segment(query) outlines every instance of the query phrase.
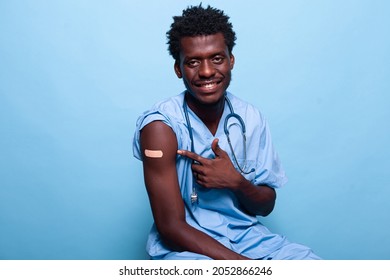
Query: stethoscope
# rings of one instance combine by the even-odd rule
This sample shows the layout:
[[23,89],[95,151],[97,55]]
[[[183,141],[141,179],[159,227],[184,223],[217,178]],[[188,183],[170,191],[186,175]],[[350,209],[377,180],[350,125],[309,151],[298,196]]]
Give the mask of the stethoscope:
[[[246,175],[251,173],[255,171],[254,167],[250,171],[245,171],[246,167],[247,160],[246,139],[246,128],[245,124],[243,120],[239,115],[234,112],[233,107],[229,99],[225,93],[225,99],[229,108],[230,112],[225,118],[224,123],[224,132],[227,138],[230,149],[233,156],[234,162],[240,173]],[[234,151],[231,143],[229,130],[230,126],[239,124],[235,123],[230,124],[232,125],[227,125],[230,118],[235,118],[239,123],[241,130],[243,139],[244,153],[244,165],[241,167],[239,164]],[[184,97],[183,105],[183,109],[185,116],[187,127],[189,132],[189,136],[191,141],[191,152],[194,152],[194,142],[191,123],[190,122],[188,111],[188,106],[186,102]],[[193,186],[191,196],[191,203],[198,203],[198,196],[195,184],[193,182]],[[192,162],[195,163],[197,162]]]

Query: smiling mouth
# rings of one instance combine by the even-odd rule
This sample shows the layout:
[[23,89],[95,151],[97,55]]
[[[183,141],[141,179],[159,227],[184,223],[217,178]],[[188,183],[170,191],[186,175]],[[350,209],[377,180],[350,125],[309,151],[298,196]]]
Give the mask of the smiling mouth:
[[209,90],[212,89],[216,88],[221,82],[222,81],[205,81],[203,82],[199,82],[195,84],[196,87]]

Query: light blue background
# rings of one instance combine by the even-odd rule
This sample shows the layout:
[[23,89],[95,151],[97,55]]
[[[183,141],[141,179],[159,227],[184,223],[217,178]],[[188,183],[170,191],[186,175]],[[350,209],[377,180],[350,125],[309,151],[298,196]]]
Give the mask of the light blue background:
[[[0,1],[0,259],[146,259],[144,247],[152,218],[143,181],[141,163],[132,157],[132,138],[137,116],[158,100],[178,93],[184,88],[173,72],[173,62],[166,50],[165,33],[168,29],[173,15],[178,15],[184,7],[199,1],[103,1],[81,0],[56,1],[32,0]],[[389,26],[390,2],[384,0],[254,1],[204,1],[225,10],[232,20],[238,39],[234,52],[236,60],[231,91],[259,107],[269,120],[274,142],[289,177],[289,183],[279,191],[276,210],[262,221],[274,231],[284,234],[291,240],[309,245],[324,259],[390,259],[390,125],[390,45]]]

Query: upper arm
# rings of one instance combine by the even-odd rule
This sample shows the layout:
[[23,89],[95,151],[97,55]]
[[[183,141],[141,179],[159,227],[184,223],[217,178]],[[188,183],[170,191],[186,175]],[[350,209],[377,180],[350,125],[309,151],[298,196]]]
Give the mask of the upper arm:
[[[154,121],[145,126],[141,131],[140,138],[145,183],[149,198],[155,222],[157,227],[160,232],[170,227],[171,223],[175,223],[179,220],[184,221],[184,205],[181,194],[177,176],[176,161],[177,150],[178,146],[176,136],[172,129],[161,121]],[[144,154],[146,150],[158,151],[159,157],[150,157]]]

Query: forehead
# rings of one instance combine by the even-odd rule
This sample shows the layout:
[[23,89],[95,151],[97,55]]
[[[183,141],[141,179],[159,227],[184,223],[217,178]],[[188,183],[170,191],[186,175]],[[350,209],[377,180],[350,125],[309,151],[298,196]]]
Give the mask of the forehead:
[[218,53],[227,52],[229,51],[225,43],[224,37],[222,33],[218,33],[211,35],[203,35],[187,37],[183,37],[180,42],[180,57],[206,56]]

